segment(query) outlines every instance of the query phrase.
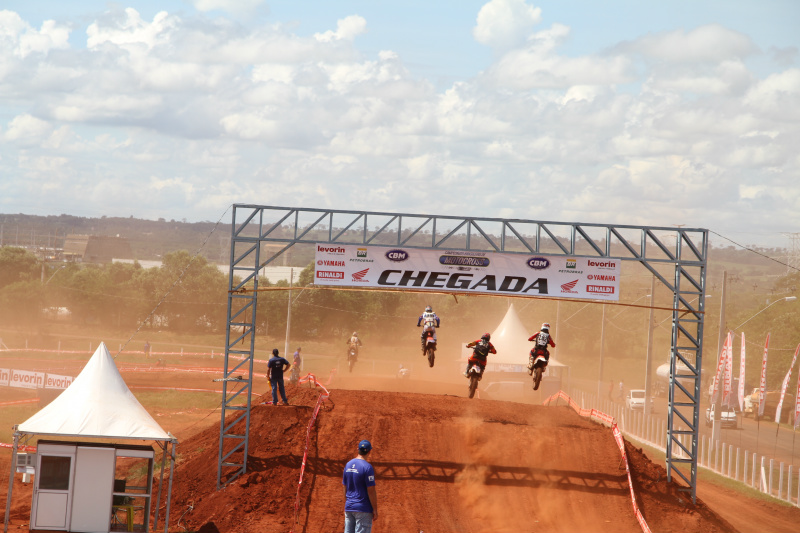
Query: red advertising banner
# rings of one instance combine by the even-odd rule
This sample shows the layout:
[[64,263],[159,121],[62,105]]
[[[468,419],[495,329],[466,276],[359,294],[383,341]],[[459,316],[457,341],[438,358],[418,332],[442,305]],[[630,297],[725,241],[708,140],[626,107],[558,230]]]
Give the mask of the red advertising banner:
[[794,429],[796,429],[800,423],[800,370],[798,373],[798,378],[797,389],[795,397],[796,401],[795,405],[794,422]]
[[787,387],[789,382],[792,371],[798,356],[798,352],[800,352],[800,345],[799,343],[795,352],[790,366],[784,379],[782,384],[780,397],[778,405],[776,411],[775,420],[779,423],[781,419],[780,417]]
[[710,402],[716,402],[719,389],[720,381],[722,378],[722,374],[724,371],[727,358],[728,341],[730,337],[727,338],[719,355],[717,366],[710,394]]
[[739,376],[738,393],[738,397],[739,409],[742,413],[744,409],[745,376],[745,335],[742,331],[741,339],[740,362]]
[[728,406],[731,404],[732,382],[732,333],[729,331],[725,346],[725,354],[726,360],[724,369],[723,390],[723,394],[721,404]]
[[760,381],[758,415],[759,417],[763,416],[766,400],[766,372],[768,349],[770,334],[768,333],[765,344],[762,365]]

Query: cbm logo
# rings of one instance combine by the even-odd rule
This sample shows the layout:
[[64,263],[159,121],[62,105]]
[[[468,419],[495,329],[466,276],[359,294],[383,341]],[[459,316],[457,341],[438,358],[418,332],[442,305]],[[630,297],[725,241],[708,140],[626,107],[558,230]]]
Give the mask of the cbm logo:
[[531,268],[539,270],[545,269],[550,266],[550,262],[547,258],[541,257],[534,257],[527,260],[527,265]]
[[398,262],[404,261],[409,258],[408,252],[398,249],[393,249],[388,251],[385,255],[387,259],[391,261]]

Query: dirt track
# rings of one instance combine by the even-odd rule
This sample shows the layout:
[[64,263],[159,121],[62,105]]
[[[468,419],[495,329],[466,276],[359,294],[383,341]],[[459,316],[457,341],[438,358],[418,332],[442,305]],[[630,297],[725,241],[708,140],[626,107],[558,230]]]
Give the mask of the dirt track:
[[[178,418],[157,412],[156,418],[180,438],[180,459],[174,484],[170,531],[237,532],[326,532],[343,530],[341,474],[345,461],[355,455],[354,444],[365,437],[376,446],[370,458],[377,471],[380,512],[375,532],[471,532],[642,531],[633,516],[624,467],[609,429],[579,417],[569,408],[463,398],[463,384],[436,395],[402,392],[357,390],[363,382],[342,378],[333,390],[321,413],[311,440],[311,448],[296,523],[294,505],[307,425],[319,391],[289,386],[291,407],[256,406],[252,411],[249,472],[220,492],[215,491],[219,425],[218,416],[198,418],[181,428],[169,425]],[[653,532],[737,531],[701,501],[695,508],[665,480],[664,467],[651,463],[637,448],[627,445],[640,507]],[[777,504],[754,502],[706,485],[700,489],[741,531],[793,531],[800,512]],[[16,479],[11,529],[25,528],[30,507],[30,485],[24,486]],[[175,381],[174,375],[124,375],[135,391],[135,382]],[[191,378],[181,375],[183,386],[209,386],[209,376]],[[424,383],[411,381],[400,387],[406,390],[426,389]],[[370,379],[373,387],[384,388],[378,380]]]

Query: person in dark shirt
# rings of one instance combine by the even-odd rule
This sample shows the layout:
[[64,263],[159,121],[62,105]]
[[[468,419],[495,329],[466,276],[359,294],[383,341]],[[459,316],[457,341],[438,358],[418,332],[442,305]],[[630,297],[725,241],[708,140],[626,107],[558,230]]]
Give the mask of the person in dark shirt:
[[283,357],[279,357],[279,353],[278,349],[273,349],[272,356],[268,362],[268,371],[267,376],[270,382],[272,391],[273,405],[278,405],[278,398],[277,393],[279,389],[283,401],[281,405],[288,405],[288,401],[285,392],[283,373],[290,367],[290,363]]
[[371,533],[373,521],[377,519],[378,513],[378,503],[375,485],[375,473],[371,464],[367,461],[367,457],[373,447],[368,440],[361,440],[358,445],[358,456],[347,462],[343,475],[343,482],[345,498],[345,533]]

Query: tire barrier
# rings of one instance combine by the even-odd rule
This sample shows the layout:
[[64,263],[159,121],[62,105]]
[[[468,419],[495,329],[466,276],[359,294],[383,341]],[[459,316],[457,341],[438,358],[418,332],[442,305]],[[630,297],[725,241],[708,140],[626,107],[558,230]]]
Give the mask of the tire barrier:
[[620,450],[621,456],[624,462],[627,476],[634,514],[639,524],[642,529],[643,533],[652,533],[639,509],[637,504],[631,476],[630,467],[625,449],[624,439],[614,417],[606,414],[596,409],[590,409],[582,408],[575,402],[563,391],[560,391],[544,400],[543,405],[549,405],[551,401],[557,401],[559,398],[565,400],[572,409],[580,416],[589,418],[610,426],[616,443]]

